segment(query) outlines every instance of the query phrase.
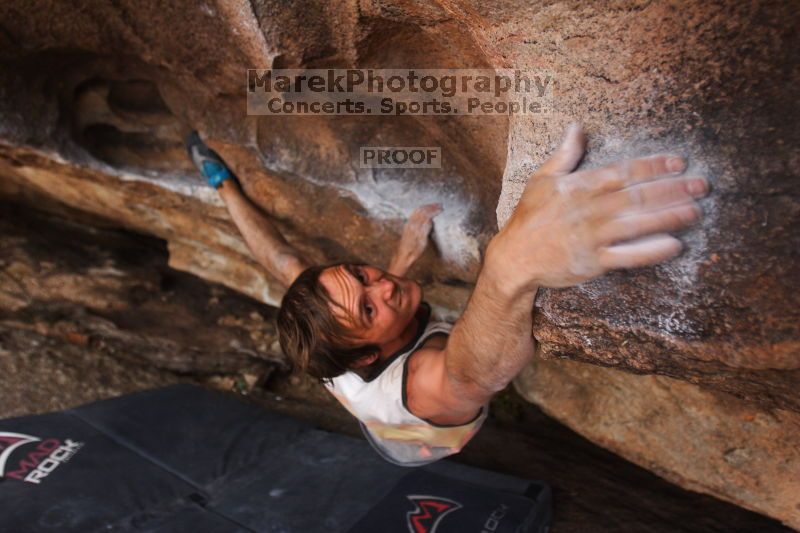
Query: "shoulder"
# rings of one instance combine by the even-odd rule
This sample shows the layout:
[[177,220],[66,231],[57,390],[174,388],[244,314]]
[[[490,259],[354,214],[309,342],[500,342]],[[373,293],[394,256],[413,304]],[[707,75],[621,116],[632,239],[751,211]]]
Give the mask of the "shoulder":
[[438,425],[459,425],[468,423],[474,420],[480,411],[480,407],[463,402],[454,391],[447,372],[445,354],[446,336],[437,336],[432,338],[421,347],[409,355],[406,364],[406,376],[403,384],[406,407],[415,416]]

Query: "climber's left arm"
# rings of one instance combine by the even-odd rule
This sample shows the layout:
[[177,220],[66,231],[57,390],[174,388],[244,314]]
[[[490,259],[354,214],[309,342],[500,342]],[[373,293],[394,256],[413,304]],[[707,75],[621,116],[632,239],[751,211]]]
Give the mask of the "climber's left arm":
[[286,287],[290,286],[295,279],[310,265],[300,252],[289,244],[268,216],[255,205],[244,193],[237,180],[229,179],[224,181],[218,190],[232,218],[256,260],[279,281]]
[[441,204],[429,204],[417,208],[411,215],[406,223],[399,243],[387,271],[392,275],[404,277],[413,264],[423,253],[428,243],[428,238],[432,229],[434,217],[441,213],[442,209]]

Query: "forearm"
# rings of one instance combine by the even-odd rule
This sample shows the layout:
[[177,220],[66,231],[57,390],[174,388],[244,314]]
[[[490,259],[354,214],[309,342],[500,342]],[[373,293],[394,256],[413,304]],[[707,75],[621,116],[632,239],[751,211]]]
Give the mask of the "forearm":
[[417,257],[409,256],[402,247],[398,247],[393,256],[386,271],[395,276],[404,277],[415,261],[416,261]]
[[397,276],[404,277],[418,258],[423,254],[427,245],[432,228],[432,219],[442,212],[442,204],[428,204],[418,208],[412,213],[404,227],[400,240],[387,269],[390,274]]
[[531,336],[533,306],[538,288],[534,286],[513,287],[504,276],[502,259],[490,245],[484,265],[466,309],[450,335],[445,352],[447,372],[460,396],[466,396],[475,403],[480,404],[490,399],[493,394],[503,389],[529,361],[535,350],[535,339]]
[[285,286],[289,286],[294,280],[308,265],[300,253],[287,242],[269,218],[245,196],[239,185],[233,180],[226,180],[219,190],[220,195],[227,207],[229,214],[239,230],[256,260]]

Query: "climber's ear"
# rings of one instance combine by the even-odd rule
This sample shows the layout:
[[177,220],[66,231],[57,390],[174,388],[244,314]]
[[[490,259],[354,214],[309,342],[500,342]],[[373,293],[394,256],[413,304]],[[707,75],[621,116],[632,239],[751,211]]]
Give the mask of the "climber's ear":
[[378,359],[379,355],[377,352],[372,354],[361,357],[351,364],[351,367],[355,369],[358,368],[362,368],[367,366],[375,362]]

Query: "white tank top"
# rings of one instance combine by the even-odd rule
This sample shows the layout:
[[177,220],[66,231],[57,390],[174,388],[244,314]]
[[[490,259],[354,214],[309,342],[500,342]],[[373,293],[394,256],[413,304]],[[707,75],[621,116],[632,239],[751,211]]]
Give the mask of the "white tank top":
[[453,325],[442,322],[429,322],[430,308],[425,304],[426,309],[416,337],[405,346],[388,358],[366,379],[353,372],[348,372],[333,379],[325,386],[360,422],[366,438],[381,455],[390,462],[405,466],[420,466],[459,452],[462,448],[479,430],[487,415],[488,406],[484,406],[474,420],[466,424],[457,426],[445,426],[436,424],[416,416],[408,410],[405,393],[408,359],[426,340],[436,335],[449,335]]

